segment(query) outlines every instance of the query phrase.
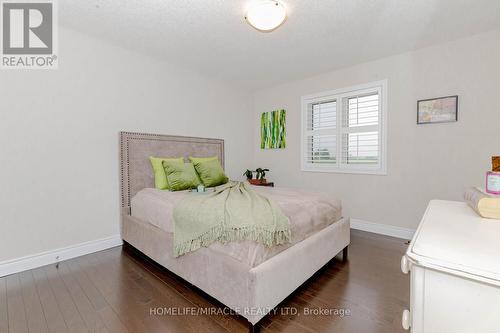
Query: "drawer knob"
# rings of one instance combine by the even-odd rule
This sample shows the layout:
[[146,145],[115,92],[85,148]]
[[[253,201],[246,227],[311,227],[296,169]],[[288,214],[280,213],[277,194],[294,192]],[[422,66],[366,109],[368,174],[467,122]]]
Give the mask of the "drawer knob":
[[402,317],[402,326],[404,330],[409,330],[411,325],[410,323],[411,323],[410,315],[410,311],[405,309],[403,312]]
[[401,269],[404,274],[408,274],[410,269],[409,264],[409,262],[405,254],[401,259]]

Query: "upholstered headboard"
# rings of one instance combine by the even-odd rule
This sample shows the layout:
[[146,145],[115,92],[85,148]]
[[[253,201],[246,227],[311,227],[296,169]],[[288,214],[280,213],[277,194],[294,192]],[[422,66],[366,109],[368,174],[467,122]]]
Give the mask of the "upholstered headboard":
[[223,167],[224,165],[224,140],[220,139],[214,139],[176,136],[126,132],[120,132],[120,157],[121,179],[121,204],[122,208],[125,212],[129,212],[131,198],[139,191],[145,188],[149,188],[154,187],[154,176],[149,159],[150,156],[163,157],[177,157],[184,156],[186,161],[189,156],[203,157],[218,156]]

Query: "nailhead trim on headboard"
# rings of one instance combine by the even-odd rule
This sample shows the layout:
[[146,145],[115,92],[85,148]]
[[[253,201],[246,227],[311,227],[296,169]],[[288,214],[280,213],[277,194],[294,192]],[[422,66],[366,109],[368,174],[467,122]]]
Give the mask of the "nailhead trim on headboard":
[[129,144],[131,140],[165,141],[166,143],[173,144],[176,142],[184,142],[205,144],[215,144],[220,146],[221,163],[224,168],[224,140],[220,139],[190,137],[152,134],[148,133],[126,132],[120,132],[120,178],[121,204],[121,208],[130,209],[130,185],[129,170],[130,166],[129,155]]

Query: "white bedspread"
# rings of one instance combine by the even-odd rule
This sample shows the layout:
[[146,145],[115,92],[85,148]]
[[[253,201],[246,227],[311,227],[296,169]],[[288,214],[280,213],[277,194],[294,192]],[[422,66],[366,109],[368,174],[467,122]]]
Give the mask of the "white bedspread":
[[[342,210],[340,200],[333,198],[331,194],[310,192],[301,190],[253,186],[254,190],[266,196],[275,202],[290,219],[292,235],[292,242],[286,245],[267,247],[254,242],[248,241],[223,245],[219,243],[215,243],[210,246],[211,249],[225,254],[252,267],[256,266],[292,245],[301,241],[320,230],[342,218]],[[175,205],[187,195],[188,191],[174,192],[164,191],[148,188],[138,192],[131,202],[131,212],[132,216],[149,223],[169,233],[173,232],[172,212]]]

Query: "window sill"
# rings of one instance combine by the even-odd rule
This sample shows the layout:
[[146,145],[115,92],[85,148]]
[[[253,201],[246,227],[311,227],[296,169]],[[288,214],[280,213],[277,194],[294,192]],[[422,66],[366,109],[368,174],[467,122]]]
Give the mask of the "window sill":
[[374,175],[383,176],[387,176],[387,170],[383,169],[376,169],[370,170],[362,169],[364,170],[348,169],[332,169],[310,168],[305,167],[301,168],[302,173],[303,172],[327,173],[349,174]]

